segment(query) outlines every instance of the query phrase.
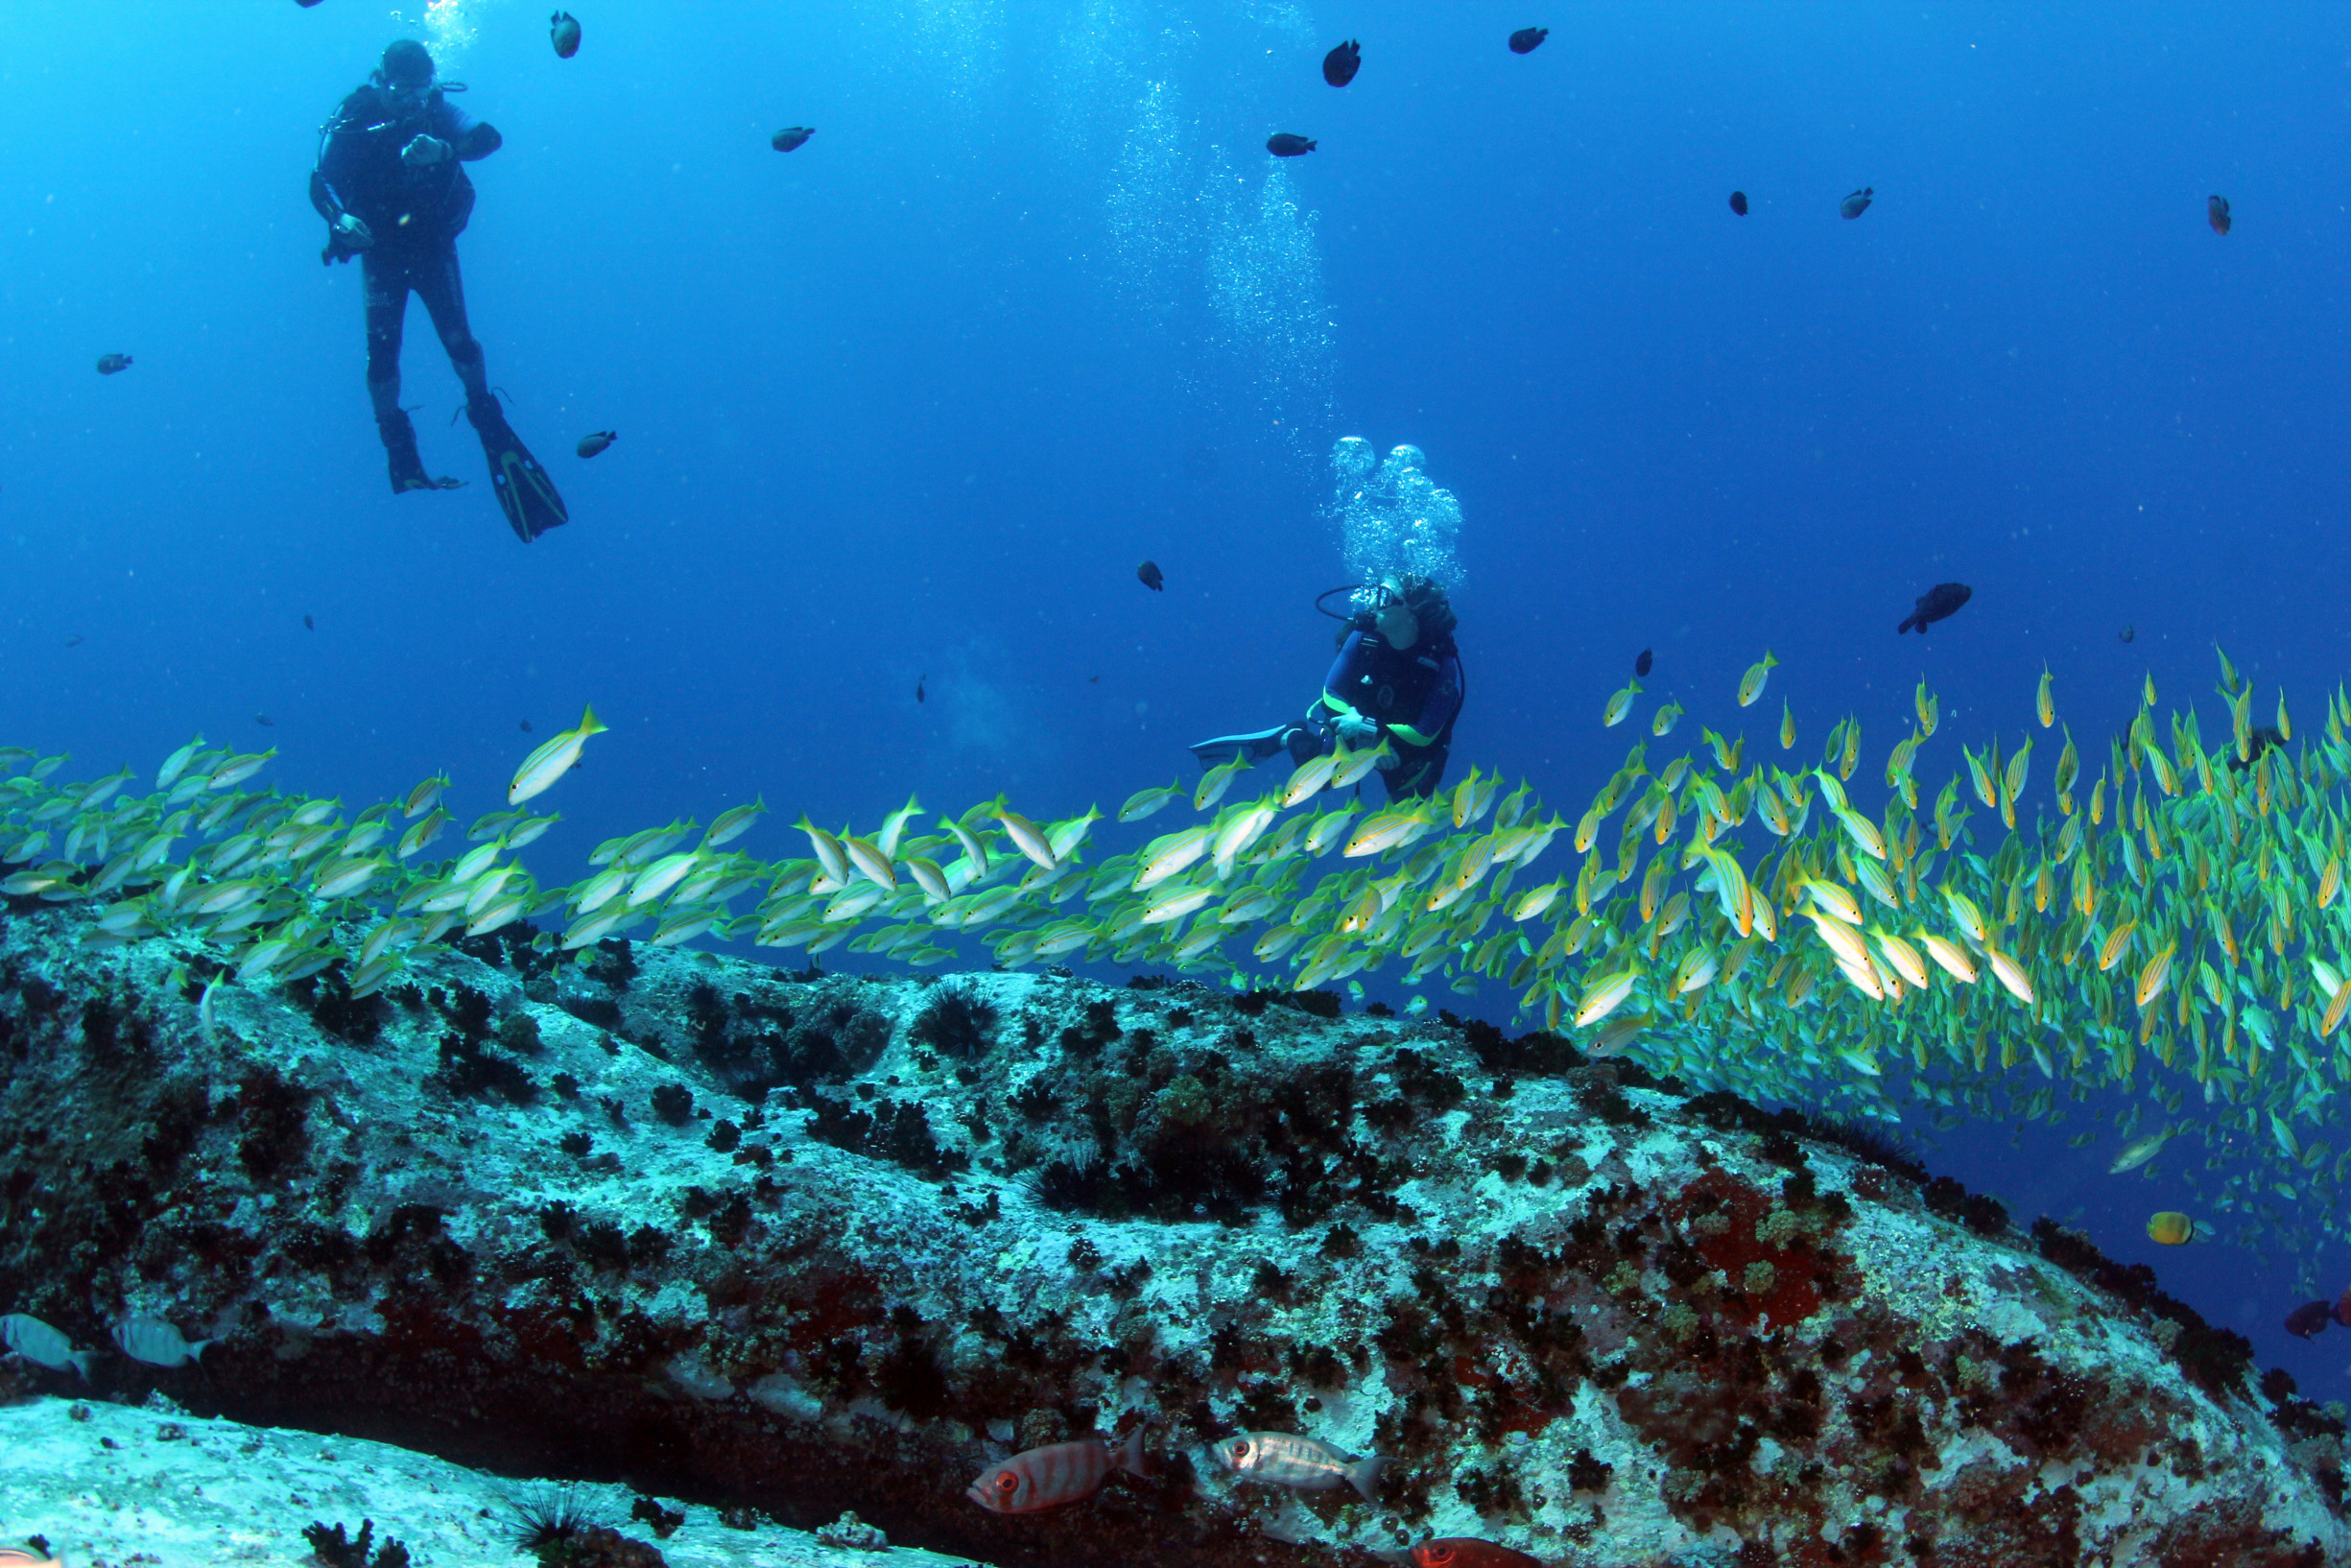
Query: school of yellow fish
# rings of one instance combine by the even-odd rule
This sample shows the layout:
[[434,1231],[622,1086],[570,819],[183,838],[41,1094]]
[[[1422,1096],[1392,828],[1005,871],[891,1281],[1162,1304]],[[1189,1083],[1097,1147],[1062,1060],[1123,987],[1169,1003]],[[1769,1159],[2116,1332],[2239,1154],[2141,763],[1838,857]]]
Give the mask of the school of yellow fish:
[[[2330,1096],[2351,1074],[2351,902],[2343,894],[2351,701],[2339,687],[2327,701],[2323,736],[2297,747],[2282,695],[2271,725],[2256,726],[2251,689],[2220,655],[2229,733],[2208,748],[2194,710],[2157,719],[2153,684],[2092,780],[2043,676],[2023,739],[1970,751],[1927,810],[1916,775],[1939,705],[1921,681],[1915,717],[1885,760],[1886,810],[1872,817],[1847,795],[1864,745],[1857,719],[1834,726],[1818,766],[1786,769],[1706,728],[1699,748],[1652,762],[1643,740],[1574,820],[1478,771],[1436,798],[1366,811],[1349,793],[1382,759],[1375,749],[1314,758],[1252,797],[1226,801],[1247,762],[1133,796],[1116,817],[1132,823],[1183,801],[1204,819],[1089,865],[1084,848],[1100,812],[1038,824],[1001,798],[928,821],[914,799],[866,833],[800,823],[810,854],[772,863],[725,848],[767,810],[762,801],[602,843],[581,882],[542,890],[515,857],[560,820],[520,808],[561,778],[601,725],[592,712],[522,763],[502,810],[473,823],[462,853],[427,861],[450,828],[444,773],[345,820],[341,803],[242,789],[273,757],[188,743],[134,796],[131,770],[82,783],[52,783],[65,759],[0,747],[0,892],[97,906],[83,940],[99,949],[162,934],[204,943],[241,985],[284,983],[335,966],[355,996],[394,986],[417,947],[537,918],[539,946],[576,952],[625,935],[670,946],[708,935],[820,954],[837,946],[922,966],[948,962],[956,937],[978,937],[1006,967],[1082,959],[1317,988],[1381,966],[1465,992],[1507,986],[1525,1018],[1698,1085],[1853,1116],[1896,1119],[1907,1102],[1937,1119],[2064,1121],[2068,1105],[2104,1088],[2131,1097],[2115,1135],[2129,1139],[2151,1105],[2161,1126],[2122,1152],[2120,1173],[2192,1133],[2207,1151],[2201,1196],[2255,1236],[2324,1226],[2347,1166]],[[1769,653],[1739,684],[1740,707],[1757,702],[1776,662]],[[2054,743],[2048,786],[2034,795],[2034,752]],[[1603,723],[1624,721],[1638,684],[1610,698]],[[1794,749],[1794,715],[1783,702],[1779,752]],[[1677,703],[1653,715],[1652,740],[1681,717]]]

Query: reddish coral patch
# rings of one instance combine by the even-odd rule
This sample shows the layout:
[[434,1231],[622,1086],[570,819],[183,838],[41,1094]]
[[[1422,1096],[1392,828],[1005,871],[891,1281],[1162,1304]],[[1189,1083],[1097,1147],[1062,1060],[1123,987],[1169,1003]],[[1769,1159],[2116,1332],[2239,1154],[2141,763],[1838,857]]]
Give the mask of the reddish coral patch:
[[[1759,1240],[1756,1232],[1771,1213],[1771,1200],[1759,1189],[1717,1168],[1690,1182],[1664,1206],[1669,1222],[1690,1236],[1692,1245],[1708,1266],[1726,1274],[1730,1290],[1714,1298],[1717,1313],[1741,1327],[1751,1327],[1767,1314],[1775,1327],[1788,1327],[1813,1315],[1820,1307],[1824,1259],[1806,1238],[1794,1235],[1788,1246],[1773,1246]],[[1749,1288],[1749,1267],[1757,1262],[1771,1265],[1770,1284],[1758,1292]],[[1726,1224],[1696,1224],[1712,1217]]]

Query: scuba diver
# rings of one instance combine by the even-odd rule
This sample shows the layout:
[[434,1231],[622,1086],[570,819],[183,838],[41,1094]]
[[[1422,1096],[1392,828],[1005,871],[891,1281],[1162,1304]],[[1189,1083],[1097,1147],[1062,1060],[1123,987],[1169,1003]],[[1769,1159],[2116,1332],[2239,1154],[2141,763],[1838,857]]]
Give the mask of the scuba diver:
[[486,378],[483,350],[468,326],[455,241],[469,219],[476,195],[461,164],[485,158],[503,144],[495,128],[473,120],[447,100],[463,83],[435,83],[435,64],[422,43],[403,38],[389,44],[369,80],[347,95],[324,129],[309,189],[312,203],[330,226],[321,264],[361,258],[364,278],[368,388],[389,462],[392,489],[455,488],[463,481],[429,476],[419,457],[413,424],[398,401],[404,315],[411,291],[421,298],[466,393],[465,410],[484,445],[495,492],[512,530],[526,543],[567,520],[567,510],[548,476],[510,427]]
[[[1431,796],[1442,779],[1454,725],[1466,694],[1462,670],[1453,633],[1459,621],[1442,587],[1426,577],[1409,574],[1353,587],[1357,607],[1346,622],[1337,658],[1302,723],[1203,742],[1190,748],[1205,768],[1247,755],[1258,762],[1286,749],[1294,765],[1330,752],[1341,743],[1356,752],[1378,747],[1384,734],[1392,753],[1379,762],[1390,801]],[[1323,600],[1349,589],[1334,589],[1316,600],[1319,610]]]

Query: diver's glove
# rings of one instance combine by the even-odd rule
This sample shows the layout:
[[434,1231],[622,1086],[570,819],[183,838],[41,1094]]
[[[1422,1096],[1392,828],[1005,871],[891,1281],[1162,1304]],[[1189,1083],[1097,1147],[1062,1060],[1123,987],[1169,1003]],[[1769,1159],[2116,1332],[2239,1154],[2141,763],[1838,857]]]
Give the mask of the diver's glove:
[[1384,773],[1393,771],[1400,766],[1401,758],[1391,748],[1387,753],[1380,756],[1375,763],[1376,770]]
[[454,150],[449,142],[420,132],[402,148],[400,155],[404,166],[411,169],[429,167],[446,160],[454,154]]
[[356,216],[346,212],[338,216],[330,226],[327,247],[321,252],[322,264],[348,260],[350,256],[372,248],[376,241],[368,226]]
[[1339,741],[1352,750],[1365,749],[1377,745],[1380,734],[1380,725],[1375,722],[1358,715],[1347,715],[1337,719],[1334,728]]

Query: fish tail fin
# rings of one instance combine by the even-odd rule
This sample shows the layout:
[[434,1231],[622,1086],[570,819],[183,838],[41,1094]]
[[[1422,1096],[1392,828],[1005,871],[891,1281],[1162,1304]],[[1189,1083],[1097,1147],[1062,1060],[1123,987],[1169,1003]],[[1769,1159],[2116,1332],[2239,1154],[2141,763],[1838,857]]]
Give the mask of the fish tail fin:
[[1114,1455],[1114,1465],[1139,1478],[1148,1478],[1150,1474],[1144,1442],[1148,1425],[1137,1425]]
[[1388,1461],[1384,1457],[1373,1455],[1365,1458],[1348,1466],[1344,1472],[1347,1480],[1365,1501],[1376,1501],[1375,1488]]
[[83,1350],[70,1352],[66,1359],[84,1382],[91,1381],[91,1367],[95,1360],[95,1352]]
[[578,732],[583,737],[607,732],[609,726],[598,720],[590,705],[584,708],[583,717]]

